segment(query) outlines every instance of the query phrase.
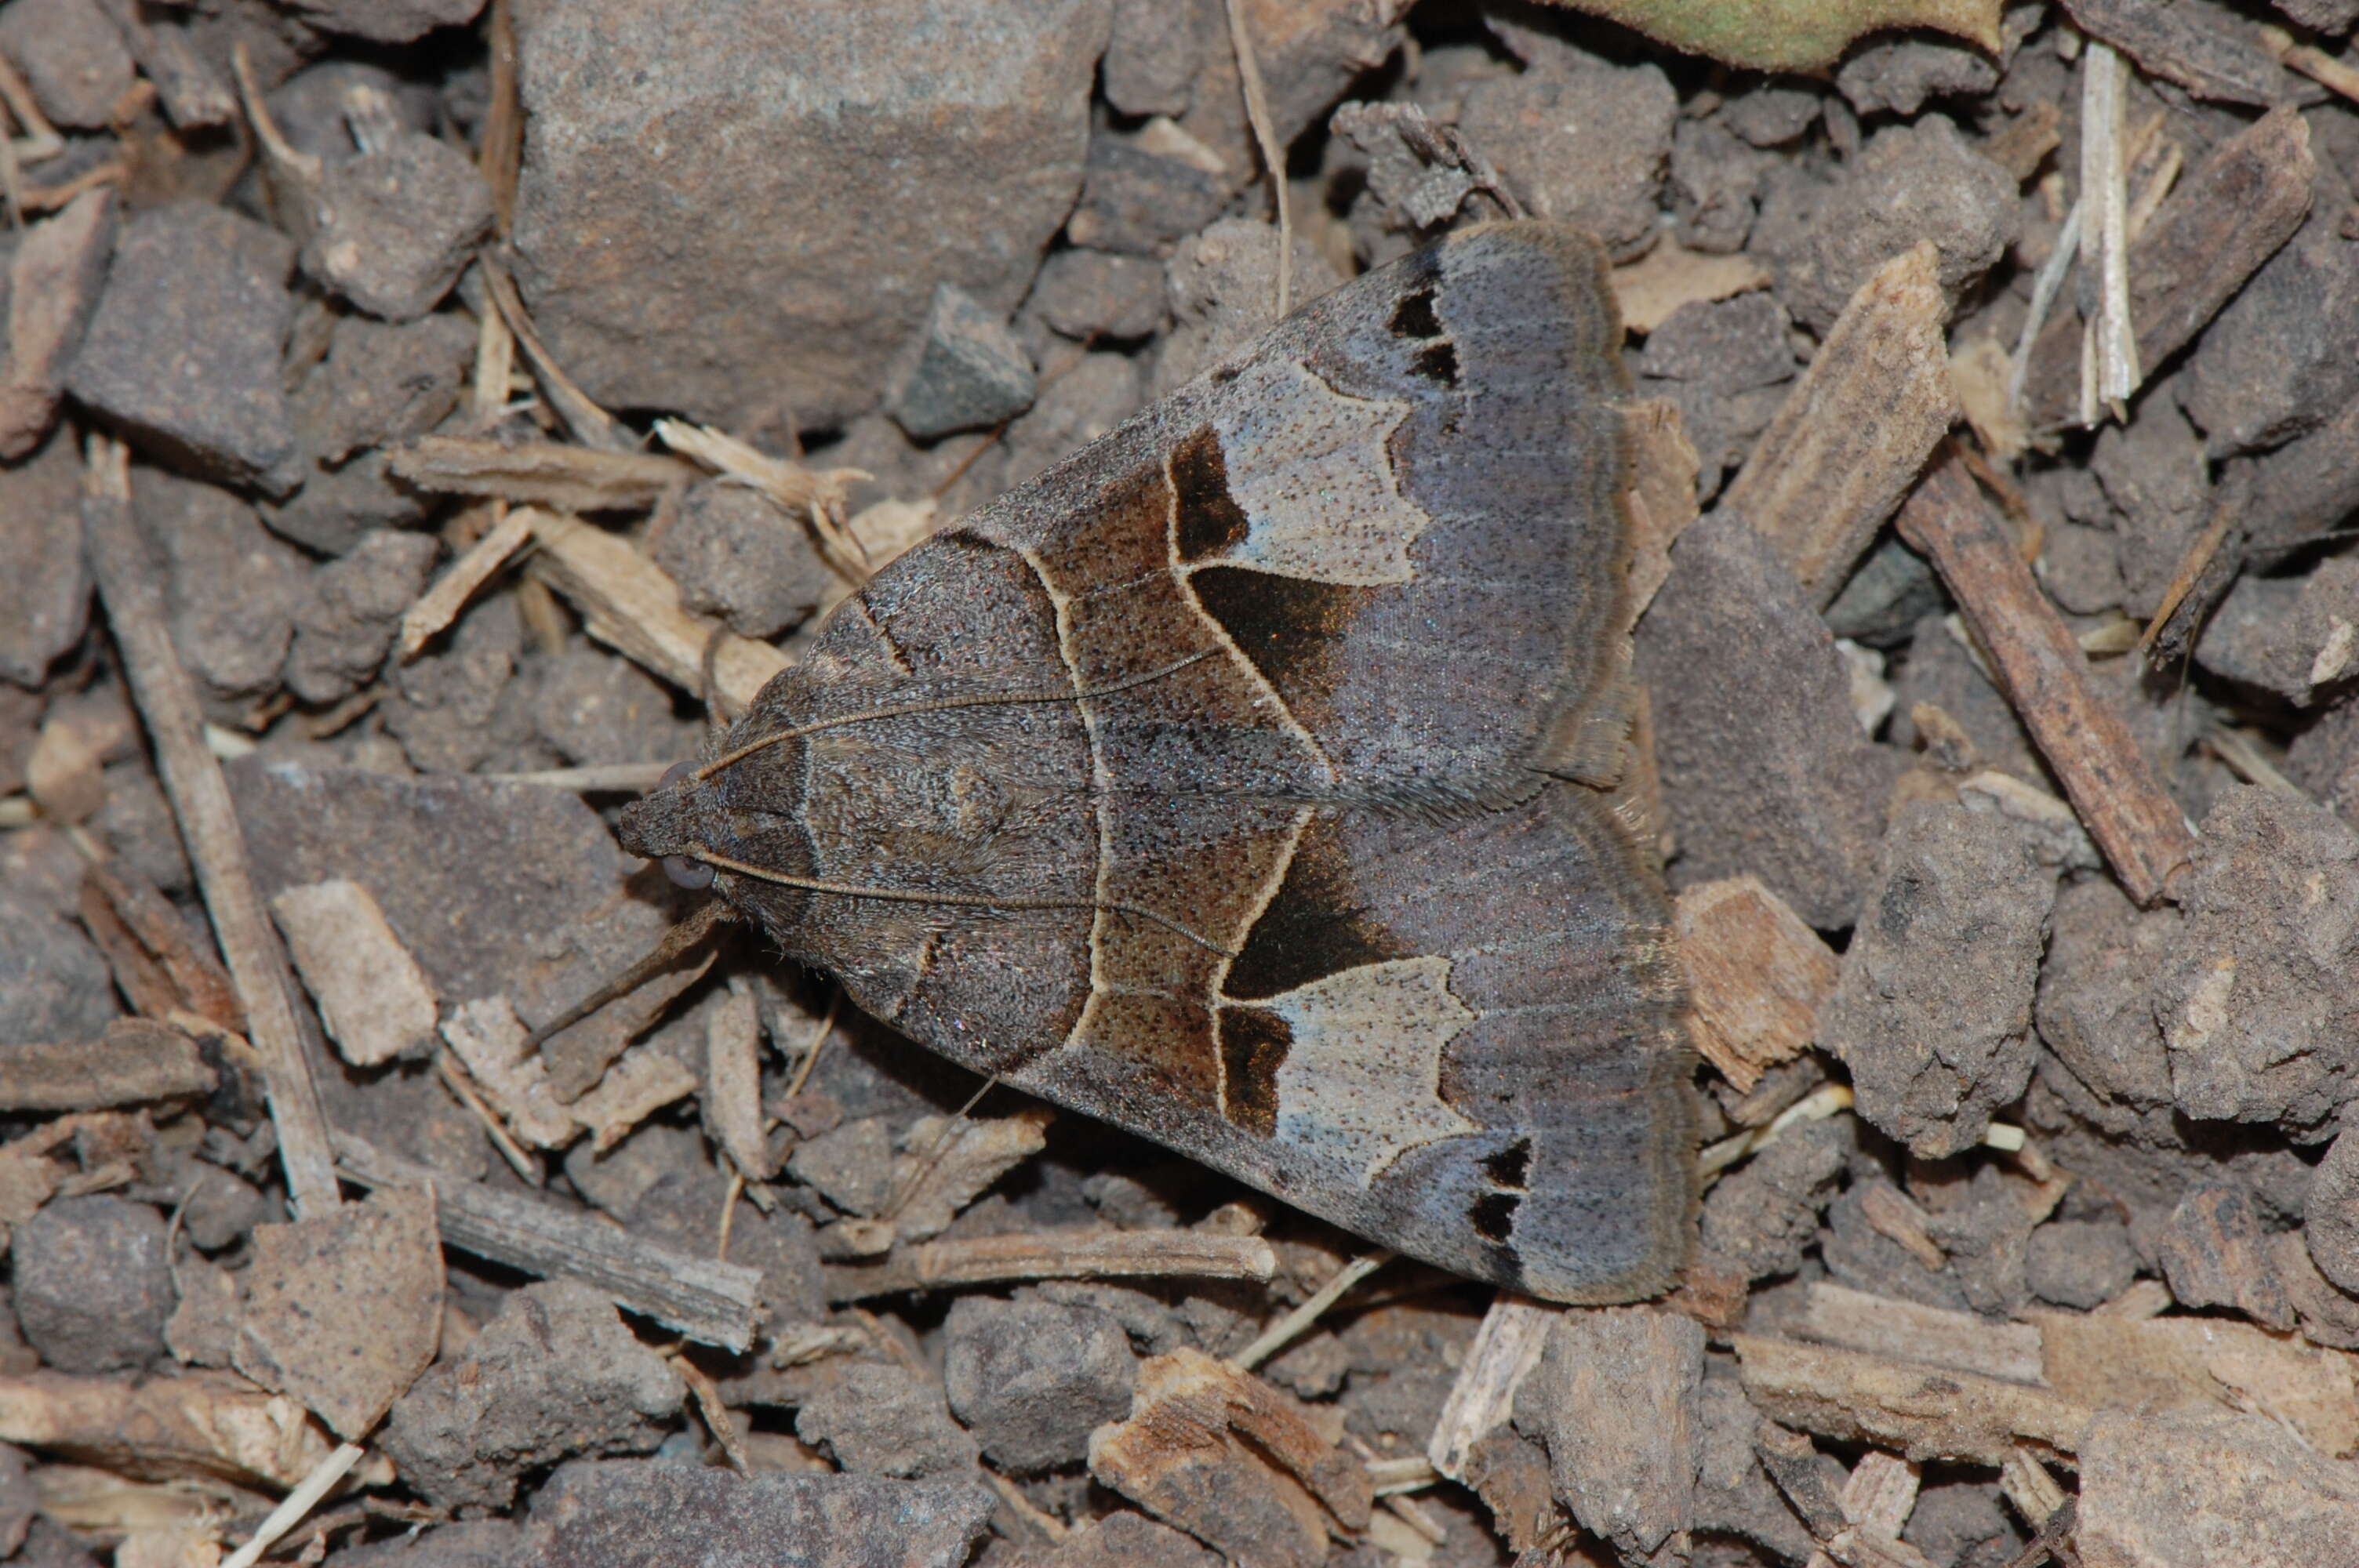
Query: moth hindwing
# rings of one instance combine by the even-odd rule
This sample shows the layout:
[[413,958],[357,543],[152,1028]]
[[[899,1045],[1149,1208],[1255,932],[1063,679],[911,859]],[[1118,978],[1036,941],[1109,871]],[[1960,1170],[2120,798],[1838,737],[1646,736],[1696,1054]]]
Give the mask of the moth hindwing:
[[1594,243],[1562,225],[1534,222],[1470,229],[1338,288],[1105,438],[894,561],[840,609],[804,662],[778,675],[696,773],[631,808],[623,833],[635,852],[698,859],[789,954],[833,972],[860,1006],[961,1063],[1170,1146],[1327,1219],[1435,1264],[1566,1302],[1625,1300],[1666,1288],[1683,1262],[1696,1198],[1689,1064],[1664,892],[1585,776],[1601,722],[1621,711],[1627,556],[1618,320]]

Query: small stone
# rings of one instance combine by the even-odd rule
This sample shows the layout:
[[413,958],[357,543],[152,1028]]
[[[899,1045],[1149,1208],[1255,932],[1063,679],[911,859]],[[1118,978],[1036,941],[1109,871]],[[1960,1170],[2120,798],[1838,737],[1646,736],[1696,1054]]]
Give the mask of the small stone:
[[1762,157],[1717,120],[1680,120],[1675,130],[1668,185],[1671,207],[1679,219],[1675,236],[1688,249],[1709,253],[1740,252],[1754,224]]
[[1860,1115],[1921,1158],[1940,1159],[1977,1145],[1995,1110],[2022,1094],[2031,1071],[2031,1005],[2056,888],[2056,875],[2007,823],[1956,806],[1922,803],[1903,807],[1891,824],[1880,858],[1877,889],[1863,909],[1833,993],[1819,1014],[1818,1043],[1850,1066]]
[[2039,566],[2039,580],[2061,607],[2073,614],[2096,615],[2120,607],[2125,592],[2115,535],[2112,532],[2071,522],[2058,522],[2047,527]]
[[462,1352],[429,1368],[393,1406],[378,1440],[407,1482],[440,1507],[506,1508],[525,1471],[572,1455],[648,1452],[660,1442],[686,1393],[681,1379],[662,1357],[637,1341],[607,1298],[582,1284],[549,1280],[517,1289]]
[[1820,1217],[1857,1145],[1851,1123],[1844,1118],[1793,1127],[1714,1185],[1704,1202],[1700,1256],[1715,1267],[1749,1281],[1789,1274],[1801,1268],[1805,1249],[1818,1240]]
[[1909,639],[1923,618],[1940,615],[1946,600],[1930,564],[1895,537],[1886,537],[1862,561],[1822,614],[1830,629],[1838,638],[1847,638],[1871,646],[1888,647]]
[[2186,410],[2208,434],[2207,451],[2214,458],[2274,447],[2312,431],[2359,395],[2359,238],[2344,232],[2350,197],[2340,174],[2322,162],[2319,193],[2301,229],[2267,262],[2204,329],[2189,361]]
[[1108,44],[1101,66],[1101,86],[1107,102],[1125,115],[1180,117],[1190,110],[1205,53],[1226,46],[1211,23],[1218,19],[1210,7],[1185,0],[1114,0]]
[[1031,361],[1005,322],[953,285],[937,287],[927,319],[889,374],[885,409],[913,439],[929,440],[956,431],[991,427],[1029,407],[1038,390]]
[[315,203],[317,222],[301,253],[304,272],[370,314],[398,323],[424,316],[450,292],[480,240],[490,232],[494,216],[490,187],[473,163],[462,151],[433,135],[404,131],[353,158],[326,165]]
[[429,498],[393,478],[386,450],[373,449],[362,452],[336,467],[313,466],[300,491],[284,503],[262,502],[261,517],[271,531],[321,555],[340,556],[376,531],[411,528],[427,519]]
[[401,441],[429,432],[455,409],[476,342],[476,330],[456,314],[437,314],[397,325],[351,314],[335,319],[328,356],[304,380],[294,397],[293,413],[306,452],[319,464],[338,465],[363,449]]
[[1145,257],[1163,257],[1178,241],[1212,222],[1227,203],[1227,182],[1195,161],[1148,146],[1138,137],[1101,130],[1090,138],[1081,198],[1065,231],[1075,246]]
[[1223,1560],[1184,1533],[1136,1513],[1117,1510],[1103,1516],[1086,1527],[1075,1530],[1040,1559],[1041,1568],[1218,1568]]
[[314,568],[310,599],[295,616],[295,633],[287,665],[287,684],[302,700],[321,705],[341,699],[373,678],[390,646],[403,613],[426,588],[440,547],[432,537],[393,529],[369,533],[351,553]]
[[739,635],[766,640],[802,622],[818,611],[840,581],[817,549],[804,523],[753,487],[713,480],[693,484],[682,499],[679,515],[655,545],[653,559],[679,583],[684,606],[700,613],[718,615]]
[[2020,204],[2015,178],[1969,146],[1947,118],[1934,114],[1877,132],[1832,185],[1789,179],[1774,184],[1762,207],[1752,243],[1777,273],[1778,295],[1796,319],[1823,337],[1860,284],[1878,266],[1926,239],[1939,250],[1939,281],[1952,304],[2000,258],[2020,230]]
[[668,408],[723,427],[745,428],[786,407],[804,429],[837,429],[877,404],[878,370],[924,320],[934,287],[948,283],[1003,317],[1020,302],[1049,242],[1073,211],[1089,140],[1091,90],[1110,28],[1110,0],[919,0],[895,7],[776,5],[765,0],[712,0],[649,25],[643,0],[580,0],[519,10],[516,19],[527,134],[514,227],[517,287],[556,359],[602,406]]
[[299,481],[297,438],[284,393],[280,354],[294,312],[288,287],[295,247],[284,235],[211,203],[185,200],[140,212],[123,224],[105,287],[66,380],[71,395],[172,458],[232,481],[283,493]]
[[543,667],[533,704],[534,721],[540,735],[572,764],[586,765],[657,762],[690,754],[697,744],[696,726],[676,715],[671,692],[626,659],[578,641]]
[[0,887],[0,1044],[56,1042],[95,1037],[120,1013],[110,968],[71,919],[70,910],[51,906],[30,887]]
[[2359,939],[2345,914],[2359,903],[2359,833],[2326,809],[2301,798],[2256,788],[2234,787],[2204,817],[2192,871],[2179,886],[2183,929],[2158,958],[2148,1002],[2163,1031],[2174,1103],[2194,1119],[2277,1124],[2286,1133],[2316,1135],[2359,1088],[2359,1015],[2353,1011],[2345,979],[2359,957]]
[[2150,619],[2158,610],[2187,551],[2210,519],[2211,499],[2203,442],[2165,388],[2154,388],[2139,400],[2135,418],[2127,427],[2109,425],[2100,435],[2089,462],[2107,505],[2094,517],[2081,519],[2108,524],[2115,531],[2119,568],[2124,580],[2123,608],[2135,619]]
[[1021,483],[1107,433],[1137,410],[1144,395],[1139,363],[1126,354],[1088,353],[1043,388],[1037,405],[1010,427],[1006,436],[1006,460],[1003,472],[1008,488]]
[[944,1326],[944,1381],[951,1411],[973,1433],[995,1466],[1037,1474],[1085,1461],[1091,1430],[1128,1413],[1138,1366],[1122,1325],[1110,1314],[1094,1308],[1027,1297],[1012,1301],[966,1295],[953,1304]]
[[741,1478],[716,1468],[647,1461],[584,1461],[562,1465],[536,1497],[515,1563],[603,1564],[617,1568],[696,1563],[725,1568],[788,1563],[803,1568],[962,1568],[988,1532],[995,1499],[982,1485],[915,1485],[856,1476],[766,1473]]
[[93,1374],[139,1368],[165,1352],[163,1331],[174,1303],[165,1220],[153,1207],[104,1194],[53,1200],[16,1230],[12,1246],[12,1300],[22,1332],[49,1368],[67,1373]]
[[[1180,243],[1166,268],[1173,325],[1156,363],[1150,395],[1161,397],[1255,339],[1270,326],[1275,307],[1277,240],[1276,225],[1251,219],[1222,219]],[[1332,263],[1298,232],[1292,252],[1292,299],[1296,308],[1338,286],[1343,280]]]
[[500,595],[478,601],[462,616],[442,647],[389,670],[393,694],[381,708],[387,729],[399,740],[413,766],[426,773],[465,773],[483,765],[517,733],[507,727],[507,719],[521,718],[523,731],[530,732],[528,685],[514,679],[524,647],[524,632],[513,595]]
[[829,1451],[840,1467],[850,1473],[912,1480],[973,1478],[979,1471],[977,1442],[952,1420],[940,1390],[901,1366],[856,1362],[844,1366],[835,1379],[805,1401],[796,1418],[795,1432],[804,1442]]
[[2299,578],[2267,578],[2246,573],[2237,581],[2203,627],[2194,651],[2198,662],[2216,675],[2275,694],[2299,708],[2346,690],[2359,672],[2359,557],[2328,557]]
[[101,187],[76,197],[62,211],[31,226],[6,262],[7,334],[4,372],[0,372],[0,459],[15,460],[32,453],[54,427],[68,370],[78,350],[103,288],[114,242],[118,205],[111,188]]
[[111,111],[133,86],[136,69],[118,29],[95,0],[14,0],[0,11],[0,51],[21,72],[42,113],[55,124],[71,129],[95,130],[108,126]]
[[31,688],[42,686],[51,664],[81,642],[88,622],[92,587],[82,550],[80,497],[82,466],[71,436],[54,437],[28,460],[0,468],[0,677]]
[[193,1170],[181,1214],[182,1230],[201,1251],[218,1252],[234,1245],[270,1212],[263,1192],[236,1173],[212,1165],[197,1164]]
[[1671,150],[1679,99],[1664,72],[1656,64],[1619,67],[1570,48],[1534,60],[1523,74],[1479,83],[1467,93],[1459,128],[1537,216],[1571,221],[1593,232],[1617,260],[1630,260],[1651,247],[1658,234],[1657,208]]
[[233,1361],[236,1369],[262,1386],[296,1399],[346,1441],[359,1441],[434,1359],[443,1316],[443,1269],[433,1195],[416,1189],[386,1189],[318,1217],[256,1227],[253,1259],[242,1277],[245,1300]]
[[484,7],[484,0],[288,0],[287,8],[321,31],[360,38],[377,43],[402,44],[416,41],[436,28],[463,27],[473,22]]
[[284,138],[298,151],[331,163],[348,160],[359,153],[353,128],[353,119],[374,114],[380,119],[388,105],[393,125],[414,132],[430,133],[436,125],[437,105],[433,92],[379,66],[347,58],[330,58],[299,70],[267,94],[266,104]]
[[2030,1233],[2026,1259],[2027,1282],[2031,1293],[2044,1302],[2085,1312],[2118,1296],[2135,1279],[2139,1262],[2126,1226],[2114,1221],[2058,1220],[2040,1225]]
[[893,1178],[893,1142],[890,1126],[883,1117],[869,1117],[852,1121],[799,1143],[788,1160],[788,1169],[796,1180],[815,1189],[839,1208],[855,1216],[875,1215],[890,1201]]
[[1755,147],[1767,149],[1784,146],[1803,135],[1819,119],[1822,96],[1815,90],[1781,84],[1774,80],[1729,97],[1722,105],[1718,118],[1740,137]]
[[1999,83],[1999,69],[1977,47],[1937,38],[1908,38],[1872,43],[1852,54],[1835,74],[1836,87],[1860,115],[1888,112],[1914,117],[1930,98],[1986,94]]
[[1706,496],[1717,491],[1723,471],[1742,462],[1756,438],[1782,404],[1798,367],[1788,336],[1790,324],[1784,309],[1767,292],[1754,291],[1719,301],[1697,301],[1682,306],[1650,333],[1633,364],[1639,395],[1666,398],[1680,407],[1682,427],[1702,461],[1700,489]]
[[1043,265],[1027,308],[1060,334],[1081,341],[1147,338],[1163,324],[1166,313],[1163,268],[1146,258],[1075,247],[1052,252]]
[[132,481],[135,516],[167,567],[167,606],[170,632],[179,654],[201,690],[224,712],[266,695],[278,686],[298,614],[310,587],[302,558],[262,527],[254,509],[224,489],[158,471],[140,470]]
[[1816,930],[1849,926],[1873,874],[1892,756],[1867,740],[1852,710],[1848,666],[1798,581],[1766,540],[1740,518],[1718,513],[1690,526],[1680,541],[1669,577],[1636,631],[1636,667],[1652,694],[1665,805],[1681,850],[1671,875],[1679,887],[1747,872],[1756,875]]
[[2277,1275],[2271,1247],[2253,1195],[2240,1184],[2210,1184],[2194,1188],[2158,1224],[2149,1217],[2138,1227],[2138,1238],[2154,1256],[2177,1302],[2190,1308],[2218,1306],[2239,1312],[2273,1329],[2288,1331],[2296,1325],[2292,1305]]

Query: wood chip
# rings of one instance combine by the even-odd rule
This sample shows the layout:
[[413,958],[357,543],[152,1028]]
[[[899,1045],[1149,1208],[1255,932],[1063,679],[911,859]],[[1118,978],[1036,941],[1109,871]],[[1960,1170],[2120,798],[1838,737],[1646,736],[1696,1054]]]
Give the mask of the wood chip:
[[2082,821],[2136,903],[2150,905],[2191,860],[2194,837],[2117,711],[2090,685],[2084,654],[1954,453],[1936,464],[1900,512],[1898,524],[1903,539],[1927,556],[1962,610],[1999,685],[2057,776]]
[[386,1152],[348,1133],[338,1133],[336,1149],[343,1173],[366,1186],[434,1187],[443,1243],[538,1278],[567,1278],[587,1284],[625,1309],[644,1314],[690,1338],[742,1354],[764,1318],[759,1271],[656,1245],[587,1212],[460,1180]]
[[241,1277],[245,1297],[235,1344],[234,1366],[259,1384],[299,1400],[347,1442],[363,1437],[435,1357],[442,1317],[444,1274],[432,1189],[388,1188],[324,1217],[254,1228],[254,1259]]
[[2004,1465],[2019,1441],[2061,1454],[2076,1450],[2094,1411],[2044,1389],[1888,1357],[1739,1333],[1732,1337],[1745,1393],[1758,1410],[1774,1421],[1835,1439],[1892,1448],[1919,1462],[1949,1458],[1995,1465]]
[[844,1303],[893,1294],[1040,1279],[1193,1278],[1230,1279],[1266,1282],[1275,1276],[1278,1258],[1270,1243],[1258,1237],[1234,1237],[1183,1230],[1133,1231],[1093,1228],[1078,1230],[1049,1230],[898,1246],[875,1264],[831,1265],[825,1271],[829,1299]]
[[738,1173],[749,1182],[764,1181],[775,1173],[776,1162],[770,1154],[765,1132],[760,1078],[761,1022],[757,998],[749,981],[733,975],[725,1000],[707,1013],[706,1066],[700,1101],[703,1118]]
[[1875,1295],[1822,1281],[1810,1283],[1797,1331],[1821,1343],[1897,1359],[1916,1361],[2032,1386],[2044,1383],[2043,1346],[2039,1329],[2030,1325],[1995,1321],[1982,1316]]
[[2043,1378],[2060,1396],[2093,1406],[2152,1411],[2182,1408],[2258,1411],[2284,1424],[2321,1453],[2347,1458],[2359,1445],[2359,1357],[2229,1318],[2172,1315],[2143,1319],[2042,1312],[2032,1318],[2041,1344]]
[[[122,980],[130,968],[149,978],[125,987],[143,1015],[161,1019],[183,1009],[233,1032],[244,1032],[246,1020],[234,986],[212,951],[164,895],[119,859],[91,863],[85,871],[78,913]],[[154,1001],[143,1001],[143,989],[154,993]]]
[[1742,1092],[1750,1092],[1764,1069],[1797,1055],[1811,1042],[1818,1010],[1834,988],[1841,959],[1810,926],[1759,880],[1750,874],[1690,886],[1676,900],[1674,924],[1690,996],[1690,1030],[1701,1054]]
[[0,1378],[0,1441],[60,1453],[145,1481],[188,1476],[214,1476],[252,1487],[288,1488],[332,1451],[331,1440],[297,1403],[231,1373],[207,1372],[133,1381],[114,1378],[79,1377],[45,1370],[16,1378]]
[[79,194],[56,215],[26,230],[8,265],[5,374],[0,374],[0,460],[15,460],[31,453],[53,425],[65,378],[67,355],[78,343],[103,282],[116,221],[114,193],[102,188]]
[[92,438],[89,481],[82,509],[85,544],[134,696],[154,742],[160,774],[264,1065],[271,1112],[290,1194],[305,1217],[332,1212],[341,1201],[326,1126],[295,1019],[286,968],[250,874],[244,838],[220,765],[207,749],[195,687],[172,644],[161,578],[131,513],[127,449],[106,438]]
[[323,1025],[346,1062],[360,1067],[377,1066],[404,1055],[421,1055],[430,1051],[436,1036],[438,1000],[431,983],[386,919],[374,896],[362,885],[342,878],[283,890],[272,900],[272,908],[300,977],[319,1006]]
[[1854,293],[1808,369],[1793,386],[1718,505],[1743,517],[1773,544],[1819,608],[1830,604],[1880,527],[1906,495],[1935,445],[1959,414],[1943,330],[1949,311],[1938,276],[1938,253],[1927,241],[1880,266]]
[[1651,332],[1685,304],[1719,300],[1769,286],[1770,276],[1758,261],[1743,254],[1721,254],[1689,251],[1666,235],[1640,260],[1612,269],[1611,283],[1620,305],[1625,330],[1635,334]]
[[530,568],[575,605],[592,636],[614,648],[653,674],[692,694],[701,694],[704,654],[709,643],[720,639],[712,662],[714,687],[734,713],[745,710],[767,681],[786,666],[787,657],[769,645],[726,632],[719,623],[690,614],[680,606],[679,585],[627,541],[574,520],[534,509],[529,515],[539,549]]
[[123,1019],[110,1024],[101,1041],[64,1044],[18,1043],[0,1051],[0,1111],[80,1111],[199,1097],[213,1092],[218,1076],[204,1063],[194,1040],[178,1028],[143,1019]]
[[[2179,182],[2127,254],[2126,271],[2136,358],[2144,366],[2160,365],[2194,336],[2299,226],[2310,204],[2315,167],[2307,125],[2293,109],[2280,107],[2214,148]],[[2025,359],[2025,419],[2034,430],[2058,427],[2074,416],[2078,406],[2083,325],[2076,312],[2067,308],[2050,318]]]
[[2063,0],[2063,8],[2082,31],[2135,59],[2146,73],[2177,83],[2198,97],[2263,109],[2288,101],[2293,85],[2258,37],[2228,20],[2231,14],[2146,0]]
[[1509,1420],[1516,1390],[1538,1362],[1549,1326],[1564,1309],[1503,1291],[1495,1294],[1475,1335],[1427,1444],[1427,1454],[1436,1470],[1453,1480],[1466,1481],[1465,1467],[1474,1445]]
[[1634,534],[1634,557],[1629,571],[1631,623],[1642,614],[1670,571],[1669,550],[1682,531],[1698,517],[1697,483],[1701,460],[1685,433],[1677,405],[1662,400],[1647,400],[1626,406],[1624,417],[1631,438],[1633,483],[1626,496]]
[[1033,1105],[1009,1117],[977,1119],[929,1116],[914,1121],[902,1134],[892,1173],[893,1206],[885,1217],[892,1221],[897,1237],[905,1241],[923,1241],[942,1232],[957,1214],[1010,1170],[1045,1147],[1045,1129],[1056,1115],[1049,1108]]
[[397,643],[397,658],[405,663],[416,657],[425,645],[453,622],[475,593],[531,539],[531,515],[521,510],[506,511],[482,537],[461,555],[403,615]]
[[387,466],[396,476],[424,490],[481,496],[555,508],[564,512],[636,511],[650,507],[667,490],[690,483],[700,473],[694,466],[674,457],[632,451],[610,451],[545,442],[510,445],[488,438],[427,435],[387,450]]
[[1128,1419],[1092,1433],[1088,1463],[1093,1478],[1232,1558],[1265,1568],[1317,1568],[1326,1560],[1330,1536],[1347,1538],[1367,1528],[1373,1496],[1365,1469],[1320,1431],[1310,1412],[1290,1396],[1192,1347],[1142,1362]]

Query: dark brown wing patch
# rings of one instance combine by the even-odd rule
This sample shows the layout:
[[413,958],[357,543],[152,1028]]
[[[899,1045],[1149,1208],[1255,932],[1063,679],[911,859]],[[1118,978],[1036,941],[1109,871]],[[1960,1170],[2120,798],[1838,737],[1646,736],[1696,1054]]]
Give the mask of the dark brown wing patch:
[[1367,911],[1356,892],[1359,876],[1329,818],[1314,818],[1301,837],[1277,892],[1254,925],[1238,957],[1231,965],[1222,989],[1226,1000],[1246,1001],[1268,999],[1345,969],[1417,956]]

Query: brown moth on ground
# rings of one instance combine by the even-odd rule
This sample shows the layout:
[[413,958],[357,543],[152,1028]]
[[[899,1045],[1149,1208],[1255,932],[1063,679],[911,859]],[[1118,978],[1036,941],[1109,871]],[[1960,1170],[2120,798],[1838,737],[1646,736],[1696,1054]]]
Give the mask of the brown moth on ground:
[[1595,786],[1617,771],[1628,709],[1625,470],[1618,318],[1595,244],[1562,224],[1531,222],[1470,229],[1336,289],[1104,438],[896,560],[841,608],[807,660],[778,675],[706,758],[625,812],[624,844],[715,889],[794,957],[835,974],[858,1005],[962,1065],[1160,1141],[1327,1219],[1438,1265],[1566,1302],[1627,1300],[1669,1287],[1685,1260],[1697,1189],[1682,999],[1660,880]]

